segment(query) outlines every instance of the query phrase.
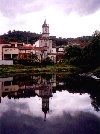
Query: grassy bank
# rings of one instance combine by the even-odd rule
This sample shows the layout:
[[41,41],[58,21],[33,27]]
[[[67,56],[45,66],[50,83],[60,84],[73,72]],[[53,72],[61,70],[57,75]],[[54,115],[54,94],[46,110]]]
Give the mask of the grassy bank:
[[43,74],[41,73],[50,74],[65,74],[67,75],[74,74],[80,71],[80,69],[74,66],[63,64],[59,65],[58,63],[57,65],[42,67],[27,66],[18,65],[8,66],[0,66],[0,75],[10,75],[19,74],[17,73],[22,74],[29,74],[27,73],[32,74]]

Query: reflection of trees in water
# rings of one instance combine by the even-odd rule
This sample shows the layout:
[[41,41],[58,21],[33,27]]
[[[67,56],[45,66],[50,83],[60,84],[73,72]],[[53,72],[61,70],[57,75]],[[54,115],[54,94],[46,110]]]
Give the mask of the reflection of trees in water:
[[90,93],[91,103],[94,108],[96,111],[100,111],[100,94],[96,94],[96,95]]
[[52,78],[52,74],[41,74],[42,75],[40,76],[48,81]]
[[[86,93],[90,94],[91,102],[92,105],[96,111],[99,111],[100,109],[100,81],[97,81],[91,78],[86,78],[78,76],[68,77],[67,77],[63,75],[56,75],[56,77],[53,75],[49,74],[51,75],[42,74],[40,77],[40,75],[28,76],[17,76],[13,78],[12,84],[18,85],[19,87],[24,86],[25,88],[17,91],[9,92],[6,93],[6,92],[2,94],[3,97],[8,96],[10,98],[21,98],[32,97],[36,96],[35,90],[44,90],[45,87],[47,91],[50,87],[52,89],[52,93],[54,93],[58,90],[59,91],[66,90],[70,93],[79,93],[81,94]],[[57,86],[53,86],[52,83],[55,81]],[[56,79],[56,81],[55,80],[55,77]]]
[[85,78],[81,77],[77,76],[79,77],[71,77],[65,78],[65,82],[66,88],[70,93],[78,93],[83,94],[81,93],[86,93],[90,94],[91,102],[92,105],[96,111],[100,111],[100,81],[97,81],[91,78]]
[[37,84],[38,79],[37,81],[37,79],[32,79],[34,78],[30,75],[31,76],[18,76],[14,77],[14,80],[13,81],[17,82],[18,85],[22,83],[26,84],[27,85]]

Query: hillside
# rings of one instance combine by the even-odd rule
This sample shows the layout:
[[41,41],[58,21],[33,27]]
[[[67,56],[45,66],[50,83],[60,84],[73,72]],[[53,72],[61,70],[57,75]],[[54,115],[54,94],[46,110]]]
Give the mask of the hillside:
[[[17,42],[22,42],[31,44],[35,44],[33,43],[35,42],[39,39],[40,35],[40,34],[29,32],[31,31],[26,32],[28,31],[18,31],[12,30],[14,31],[8,31],[8,33],[6,33],[0,36],[2,38],[6,41],[9,42],[14,42],[12,41]],[[50,36],[51,40],[52,38],[53,44],[54,45],[55,45],[59,46],[67,44],[67,39],[65,38],[60,38],[62,37],[56,38],[56,36]]]

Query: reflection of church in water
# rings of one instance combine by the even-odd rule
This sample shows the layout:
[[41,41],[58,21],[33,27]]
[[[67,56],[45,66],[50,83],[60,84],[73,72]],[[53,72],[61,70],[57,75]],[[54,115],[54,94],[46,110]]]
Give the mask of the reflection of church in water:
[[[71,88],[70,85],[72,81],[72,78],[70,82],[67,79],[65,83],[65,81],[60,75],[60,77],[57,75],[35,75],[33,76],[20,76],[4,78],[0,78],[0,102],[1,104],[2,97],[6,97],[6,95],[9,99],[13,98],[15,99],[24,98],[35,97],[37,94],[37,96],[42,98],[42,111],[44,112],[45,118],[46,120],[46,115],[49,111],[49,101],[51,96],[52,98],[53,92],[54,94],[57,90],[59,91],[66,90],[70,93],[78,93],[83,94],[81,93],[86,93],[90,94],[91,102],[91,104],[97,112],[99,110],[100,104],[99,92],[93,92],[93,90],[88,92],[87,91],[89,90],[84,90],[80,88],[77,90],[78,89],[74,89],[73,84]],[[70,88],[68,88],[68,83],[69,85]],[[98,89],[97,91],[99,91]]]
[[[45,118],[44,120],[46,119],[46,115],[49,111],[49,100],[51,96],[52,98],[52,92],[54,91],[52,91],[56,86],[56,75],[52,76],[49,80],[48,78],[46,79],[43,75],[43,77],[36,75],[38,76],[32,76],[24,78],[25,77],[21,78],[20,77],[16,78],[11,77],[7,78],[0,78],[0,98],[0,102],[1,104],[1,99],[2,99],[1,97],[5,97],[8,96],[9,99],[13,98],[16,99],[30,97],[35,97],[37,94],[37,96],[42,98],[42,110],[44,113]],[[28,78],[28,82],[27,80]]]
[[52,89],[51,89],[48,87],[44,87],[44,89],[42,90],[38,90],[40,91],[35,90],[35,91],[38,95],[38,96],[42,98],[42,111],[43,111],[45,115],[45,119],[46,119],[46,115],[48,111],[49,113],[49,98],[52,97]]

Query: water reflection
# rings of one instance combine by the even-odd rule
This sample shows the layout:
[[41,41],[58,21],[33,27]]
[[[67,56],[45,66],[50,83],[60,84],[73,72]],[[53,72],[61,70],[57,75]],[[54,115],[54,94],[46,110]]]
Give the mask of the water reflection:
[[[25,77],[20,76],[4,78],[0,78],[0,103],[1,101],[1,97],[9,96],[8,97],[9,99],[13,98],[15,99],[31,97],[35,97],[36,95],[42,98],[42,109],[45,114],[49,111],[49,98],[53,96],[51,95],[54,93],[56,93],[56,91],[60,91],[65,90],[71,93],[80,93],[80,95],[84,93],[88,93],[90,95],[92,107],[93,106],[97,112],[98,111],[100,110],[100,98],[99,100],[100,93],[99,88],[100,84],[98,81],[97,83],[93,82],[91,84],[91,80],[90,79],[87,81],[83,79],[69,78],[68,76],[67,78],[62,76],[56,75],[35,75],[33,76],[23,76]],[[95,87],[94,85],[95,83]]]
[[46,114],[49,110],[49,98],[52,97],[52,88],[56,86],[56,79],[55,77],[57,76],[54,76],[50,78],[50,75],[48,80],[48,77],[44,78],[44,76],[40,77],[42,76],[25,76],[23,77],[17,77],[1,78],[0,81],[0,103],[1,101],[1,96],[3,97],[8,96],[9,99],[13,98],[16,99],[29,97],[33,97],[37,95],[42,98],[42,111],[43,111],[45,115],[45,119],[46,118]]
[[[0,108],[0,119],[2,123],[2,129],[3,133],[7,133],[5,129],[6,128],[9,128],[9,130],[9,133],[13,133],[16,134],[18,130],[20,134],[21,133],[29,133],[29,134],[33,132],[37,134],[57,133],[61,134],[66,132],[66,133],[70,134],[77,133],[86,133],[94,133],[99,134],[100,118],[100,94],[99,87],[100,83],[91,79],[87,79],[87,80],[80,77],[69,77],[58,75],[35,75],[33,76],[19,76],[4,78],[0,78],[0,103],[1,101]],[[86,124],[90,124],[89,128]],[[13,127],[9,127],[9,125]],[[72,128],[74,129],[69,129]]]

